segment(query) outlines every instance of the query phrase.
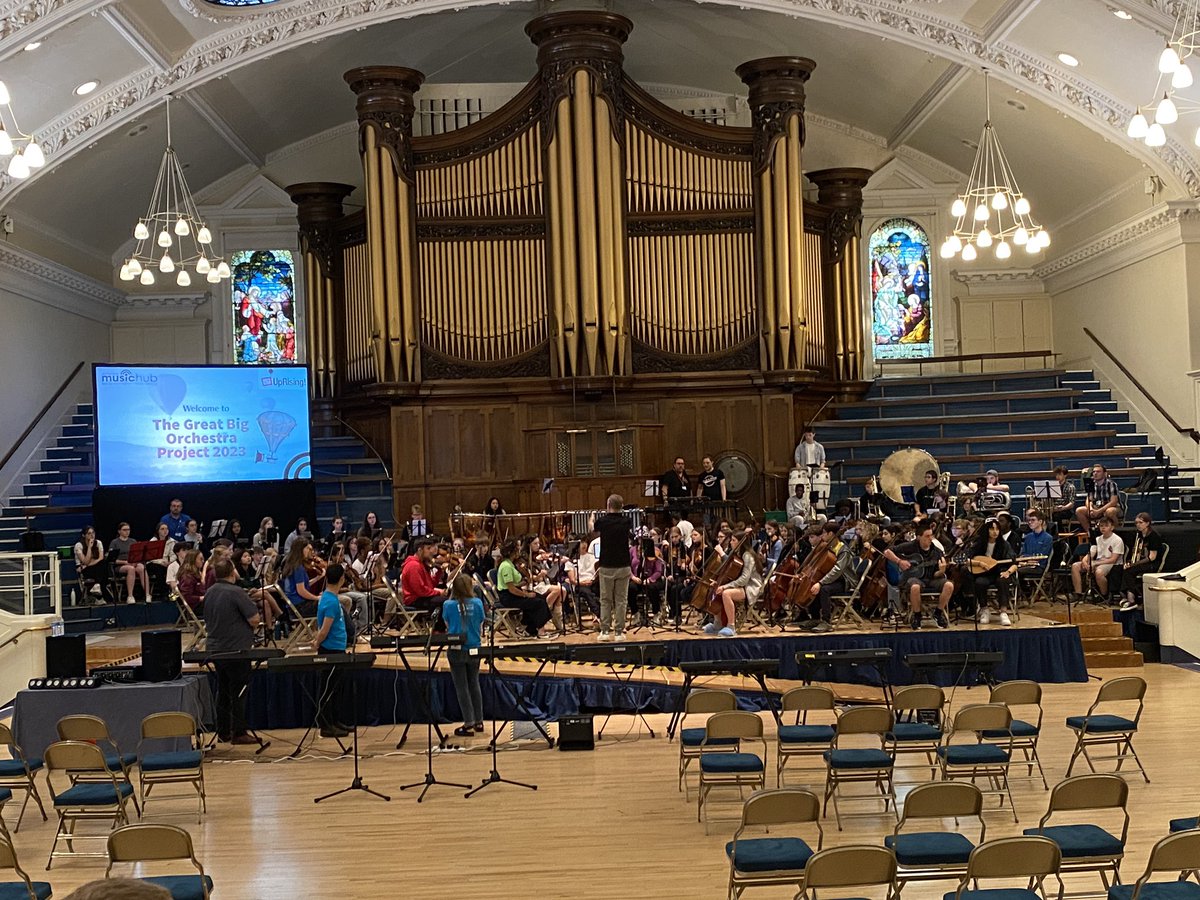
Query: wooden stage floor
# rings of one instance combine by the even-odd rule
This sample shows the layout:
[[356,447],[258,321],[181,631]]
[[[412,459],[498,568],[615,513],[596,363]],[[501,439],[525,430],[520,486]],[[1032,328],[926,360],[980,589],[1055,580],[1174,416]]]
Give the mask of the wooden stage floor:
[[[435,787],[420,806],[415,791],[399,792],[399,785],[421,780],[426,764],[423,728],[415,731],[403,753],[393,750],[399,732],[393,725],[366,729],[362,736],[364,780],[393,798],[388,803],[354,792],[314,806],[313,797],[347,785],[353,772],[350,760],[328,758],[249,764],[252,748],[223,748],[207,767],[208,813],[198,826],[192,801],[151,800],[146,820],[176,823],[192,832],[198,855],[216,882],[216,900],[290,900],[298,896],[321,898],[458,898],[462,900],[577,898],[584,900],[724,897],[727,868],[722,848],[735,827],[736,803],[715,804],[710,835],[696,821],[695,800],[687,804],[674,785],[678,745],[649,737],[633,717],[621,717],[593,753],[564,753],[533,745],[499,754],[502,775],[539,785],[536,792],[495,784],[468,801],[459,788]],[[1123,877],[1130,882],[1140,874],[1152,842],[1166,833],[1168,819],[1200,812],[1193,769],[1185,763],[1200,736],[1200,711],[1194,702],[1200,675],[1173,666],[1149,665],[1143,672],[1150,685],[1138,748],[1154,782],[1130,777],[1131,827]],[[1086,710],[1097,684],[1046,685],[1042,755],[1050,784],[1063,777],[1072,742],[1063,717]],[[987,811],[988,837],[1012,836],[1037,823],[1048,802],[1040,783],[1018,778],[1012,784],[1021,823],[1015,825],[1007,809]],[[477,784],[491,769],[484,739],[466,748],[434,755],[435,772],[446,780]],[[47,878],[44,867],[54,827],[29,814],[15,842],[21,861],[36,880]],[[851,820],[840,834],[832,820],[825,821],[825,845],[881,841],[895,823],[888,816]],[[104,872],[101,861],[58,861],[48,877],[58,897]],[[913,884],[905,889],[905,900],[934,900],[953,887],[948,883]],[[1067,877],[1067,891],[1101,891],[1094,874]],[[957,689],[953,708],[985,699],[982,688]],[[900,795],[927,775],[911,769],[898,775]],[[792,891],[761,889],[747,897],[790,898]],[[822,777],[797,774],[795,782],[819,789]],[[1099,674],[1106,679],[1127,673],[1114,669]],[[652,718],[656,731],[665,725],[664,715]],[[319,741],[317,748],[337,750],[332,741]],[[290,733],[271,736],[281,741],[298,737]],[[12,827],[15,803],[5,813]],[[764,715],[769,735],[775,725]]]

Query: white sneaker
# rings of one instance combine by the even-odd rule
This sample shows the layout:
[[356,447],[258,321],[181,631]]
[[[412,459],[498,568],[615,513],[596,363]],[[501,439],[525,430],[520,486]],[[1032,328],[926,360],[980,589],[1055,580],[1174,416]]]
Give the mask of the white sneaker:
[[601,631],[598,637],[598,642],[610,642],[614,639],[611,633],[606,631]]
[[718,626],[714,623],[711,622],[703,626],[703,633],[711,635],[716,634],[718,630]]
[[989,609],[984,609],[979,612],[978,623],[981,625],[989,625],[991,620]]
[[1131,597],[1126,597],[1121,602],[1119,608],[1120,612],[1128,612],[1137,609],[1137,601]]
[[128,604],[133,604],[136,602],[135,597],[131,595],[127,597],[126,602]]
[[999,617],[999,621],[1001,625],[1007,627],[1013,625],[1009,616],[1006,611],[1001,611]]
[[625,632],[619,632],[615,635],[614,640],[615,642],[622,643],[627,640]]

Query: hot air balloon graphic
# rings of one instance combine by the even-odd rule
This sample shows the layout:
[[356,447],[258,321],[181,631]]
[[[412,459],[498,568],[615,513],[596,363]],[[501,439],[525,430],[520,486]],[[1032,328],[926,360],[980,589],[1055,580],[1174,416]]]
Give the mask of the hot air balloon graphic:
[[181,377],[171,374],[158,375],[157,381],[149,387],[150,393],[152,398],[165,415],[173,414],[187,394],[187,384]]
[[297,424],[295,418],[285,412],[274,410],[267,410],[257,416],[257,423],[267,443],[268,450],[267,461],[276,461],[275,452],[282,441],[290,434]]

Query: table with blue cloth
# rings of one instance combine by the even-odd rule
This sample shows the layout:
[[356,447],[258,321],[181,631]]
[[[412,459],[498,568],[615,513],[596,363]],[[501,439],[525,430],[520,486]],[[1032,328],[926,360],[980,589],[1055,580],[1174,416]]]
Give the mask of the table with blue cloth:
[[[200,723],[213,720],[213,700],[207,677],[203,674],[186,674],[175,680],[155,683],[110,684],[90,689],[48,689],[19,691],[15,700],[12,726],[16,740],[27,756],[43,756],[45,748],[58,740],[57,723],[63,716],[85,714],[99,717],[105,721],[110,735],[125,753],[134,753],[139,745],[142,719],[155,712],[181,711],[189,713]],[[185,739],[155,741],[154,750],[158,752],[190,749]]]

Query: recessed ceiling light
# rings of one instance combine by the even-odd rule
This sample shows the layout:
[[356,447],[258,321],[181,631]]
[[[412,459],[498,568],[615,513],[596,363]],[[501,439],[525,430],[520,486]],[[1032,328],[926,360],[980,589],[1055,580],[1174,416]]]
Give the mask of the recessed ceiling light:
[[1014,99],[1009,99],[1005,101],[1007,105],[1019,111],[1027,111],[1027,106],[1023,103]]
[[1130,20],[1133,18],[1132,14],[1123,9],[1117,8],[1110,8],[1110,12],[1119,19],[1126,21]]
[[24,51],[29,52],[38,49],[42,45],[42,41],[34,41],[29,43],[24,46]]
[[79,85],[74,89],[74,93],[79,96],[84,96],[91,93],[99,86],[99,82],[95,80],[89,80]]
[[148,124],[142,123],[127,132],[127,137],[136,137],[146,132],[149,128]]
[[1074,56],[1065,52],[1061,52],[1057,54],[1058,60],[1069,67],[1075,67],[1079,65],[1079,60]]

